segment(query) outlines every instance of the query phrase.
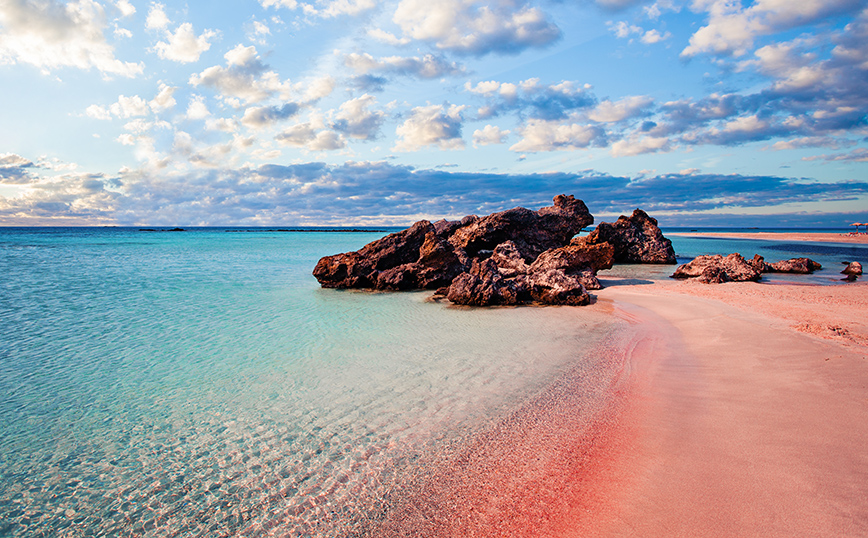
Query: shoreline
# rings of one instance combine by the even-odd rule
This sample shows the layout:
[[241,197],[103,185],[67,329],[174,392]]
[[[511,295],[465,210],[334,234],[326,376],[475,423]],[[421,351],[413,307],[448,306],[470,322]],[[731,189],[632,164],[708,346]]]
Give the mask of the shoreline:
[[[619,314],[649,328],[652,339],[649,351],[629,358],[633,390],[628,408],[619,419],[639,428],[637,437],[623,441],[628,447],[616,468],[622,483],[632,484],[586,534],[597,536],[865,536],[868,532],[868,467],[863,454],[868,439],[868,332],[863,321],[868,315],[868,285],[859,283],[833,291],[820,287],[734,283],[710,286],[691,282],[657,282],[647,285],[615,282],[596,292],[599,305],[611,305]],[[782,310],[782,304],[812,300],[817,310]],[[835,304],[848,308],[843,326]],[[799,329],[830,326],[841,330],[828,332]]]
[[747,239],[773,241],[792,241],[825,243],[868,244],[868,233],[859,233],[858,235],[827,233],[789,232],[674,232],[665,234],[668,236],[721,239]]

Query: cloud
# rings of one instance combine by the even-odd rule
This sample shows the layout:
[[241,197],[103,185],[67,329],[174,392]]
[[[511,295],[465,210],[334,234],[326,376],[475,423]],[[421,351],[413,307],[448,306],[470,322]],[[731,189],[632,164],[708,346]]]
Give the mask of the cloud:
[[425,0],[401,0],[392,19],[402,30],[405,37],[432,43],[439,49],[461,54],[480,56],[490,53],[515,54],[532,47],[543,47],[552,43],[561,36],[560,30],[538,9],[513,0],[496,0],[488,2],[477,0],[448,0],[436,2]]
[[450,76],[460,76],[466,74],[465,68],[456,62],[448,62],[444,58],[428,54],[422,57],[407,57],[393,56],[376,59],[369,54],[350,53],[344,59],[344,64],[360,75],[367,75],[371,73],[393,74],[418,77],[424,79],[432,79]]
[[307,122],[294,125],[279,134],[274,138],[282,145],[304,148],[310,151],[322,151],[342,149],[346,146],[346,141],[341,135],[333,131],[321,128],[323,126],[318,122]]
[[[705,174],[700,172],[647,175],[636,177],[606,175],[592,170],[576,173],[501,174],[460,172],[399,166],[383,162],[347,162],[339,165],[311,162],[284,166],[271,164],[233,169],[208,167],[180,174],[163,171],[127,171],[114,178],[96,174],[32,175],[24,197],[0,199],[0,223],[21,225],[57,223],[151,225],[287,225],[408,224],[416,220],[489,213],[519,205],[532,208],[550,205],[553,195],[566,192],[584,200],[594,215],[628,213],[638,206],[661,219],[661,223],[694,224],[706,217],[700,212],[737,213],[749,207],[754,212],[776,212],[779,205],[848,200],[868,195],[868,181],[849,181],[833,183],[783,177]],[[244,145],[243,139],[219,147],[197,148],[192,142],[185,147],[193,154],[201,152],[203,167],[210,154],[220,154],[233,144]],[[10,161],[12,167],[26,165],[29,161],[14,155]],[[0,170],[4,169],[4,157],[0,157]],[[800,223],[796,215],[790,223]]]
[[161,41],[156,44],[153,49],[157,52],[160,58],[182,63],[189,63],[197,61],[203,52],[209,50],[211,46],[210,39],[217,35],[213,30],[207,30],[200,35],[196,37],[191,23],[184,23],[178,26],[174,33],[166,32],[166,42]]
[[128,17],[136,13],[136,8],[126,0],[116,0],[115,5],[120,12],[122,17]]
[[618,140],[612,144],[611,153],[613,157],[619,157],[634,156],[642,154],[671,151],[671,147],[669,139],[664,137],[634,136],[627,139]]
[[275,8],[283,8],[293,10],[301,9],[306,16],[328,18],[333,18],[346,15],[353,16],[372,9],[376,6],[375,0],[317,0],[313,3],[301,3],[296,0],[259,0],[260,5],[264,8],[274,7]]
[[332,126],[335,130],[353,138],[364,140],[372,140],[376,138],[385,119],[385,112],[371,109],[377,105],[377,99],[367,93],[357,98],[344,102],[336,115]]
[[262,128],[292,117],[299,111],[300,107],[297,103],[287,103],[277,106],[251,107],[246,109],[240,122],[247,127],[254,128]]
[[602,123],[611,123],[618,122],[640,116],[645,115],[644,112],[653,102],[652,98],[645,96],[630,96],[615,102],[607,100],[599,103],[587,116],[594,121]]
[[693,10],[708,12],[708,24],[702,27],[691,36],[689,44],[681,53],[684,58],[703,53],[742,56],[752,48],[757,37],[819,22],[826,18],[843,14],[856,12],[865,5],[859,0],[804,0],[797,2],[790,2],[779,0],[758,0],[745,9],[740,3],[729,0],[698,0],[693,2]]
[[857,148],[845,154],[836,154],[805,157],[802,160],[809,161],[822,160],[832,162],[868,162],[868,148]]
[[161,30],[167,28],[171,21],[169,19],[164,10],[165,6],[159,3],[152,3],[147,16],[145,25],[147,29],[156,29]]
[[607,143],[606,133],[601,127],[594,125],[571,123],[566,123],[537,119],[533,119],[517,129],[518,133],[522,136],[522,140],[510,147],[511,152],[533,152],[584,149],[593,146],[605,147]]
[[28,184],[35,180],[32,169],[37,166],[31,161],[14,153],[8,153],[4,154],[0,154],[0,184]]
[[771,145],[770,148],[776,150],[781,150],[798,149],[816,147],[826,147],[836,149],[851,146],[857,143],[850,140],[825,136],[812,136],[778,141]]
[[255,47],[238,45],[223,56],[227,61],[227,67],[215,66],[210,67],[197,74],[190,75],[189,83],[194,86],[205,86],[215,89],[225,97],[233,97],[241,99],[246,103],[260,102],[274,95],[289,101],[292,90],[292,86],[289,80],[281,81],[277,73],[268,69],[262,62],[256,51]]
[[175,106],[176,102],[173,96],[178,87],[173,87],[161,82],[159,86],[159,92],[149,103],[150,108],[155,112],[159,112],[171,108]]
[[193,120],[201,120],[206,118],[211,115],[211,114],[204,102],[204,97],[199,95],[193,95],[190,99],[186,113],[186,118]]
[[460,135],[463,121],[462,112],[465,106],[449,105],[431,105],[413,108],[411,115],[403,124],[397,127],[396,132],[398,136],[394,149],[398,151],[414,151],[424,147],[433,145],[443,149],[464,149],[464,142]]
[[511,132],[508,130],[502,130],[498,127],[493,125],[486,125],[483,129],[474,131],[473,136],[473,140],[474,146],[479,146],[501,144],[505,143],[507,137]]
[[517,84],[492,81],[483,81],[474,86],[469,82],[465,84],[465,91],[482,96],[486,99],[486,105],[479,110],[479,119],[485,119],[497,116],[507,112],[516,111],[523,115],[526,114],[532,118],[551,120],[564,119],[573,111],[592,106],[596,101],[590,90],[590,85],[581,85],[572,81],[562,81],[556,84],[541,84],[538,78],[523,80]]
[[7,0],[0,5],[0,63],[25,63],[38,67],[46,73],[55,68],[70,67],[86,70],[94,68],[106,75],[117,75],[131,78],[142,73],[145,66],[141,63],[125,62],[115,59],[113,47],[107,43],[104,33],[106,26],[105,8],[92,0],[78,0],[63,4],[53,0],[46,0],[38,3],[25,0]]
[[668,39],[672,36],[671,32],[660,33],[657,29],[653,29],[644,33],[640,39],[641,42],[645,44],[654,44]]

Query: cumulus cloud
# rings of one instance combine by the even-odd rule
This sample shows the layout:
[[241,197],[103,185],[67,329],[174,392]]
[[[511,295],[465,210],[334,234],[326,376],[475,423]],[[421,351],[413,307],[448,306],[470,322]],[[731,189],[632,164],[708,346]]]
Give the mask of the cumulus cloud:
[[106,75],[133,77],[143,72],[144,65],[140,63],[124,62],[115,58],[113,47],[107,43],[104,33],[106,28],[106,16],[103,6],[92,0],[80,0],[64,3],[48,0],[38,3],[25,0],[8,0],[0,4],[0,63],[24,63],[36,66],[47,73],[52,69],[63,67],[72,67],[86,70],[94,68]]
[[422,0],[401,0],[392,19],[402,30],[405,37],[433,43],[437,48],[461,54],[484,55],[489,53],[516,54],[530,47],[543,47],[557,40],[561,34],[557,26],[540,10],[512,0],[497,0],[484,2],[479,0],[448,0],[437,2]]
[[823,160],[833,162],[838,162],[842,161],[847,162],[868,162],[868,149],[864,148],[856,148],[848,153],[842,154],[827,154],[816,156],[804,157],[803,160],[808,161]]
[[192,74],[188,82],[194,86],[203,86],[213,88],[224,96],[238,98],[247,103],[253,103],[262,101],[274,95],[288,101],[292,92],[292,85],[289,80],[281,81],[277,73],[268,69],[262,62],[256,51],[255,47],[239,45],[223,55],[227,62],[226,67],[218,66],[209,67],[198,74]]
[[31,161],[19,155],[10,153],[0,154],[0,184],[26,184],[34,181],[34,177],[32,170],[36,165]]
[[149,103],[150,108],[155,112],[159,112],[173,107],[177,103],[173,96],[177,88],[161,82],[159,86],[159,92]]
[[653,102],[652,98],[645,96],[630,96],[615,102],[606,100],[598,104],[587,116],[594,121],[604,123],[609,123],[618,122],[638,116],[643,115],[644,110],[648,108]]
[[120,12],[123,17],[128,17],[136,13],[136,8],[126,0],[119,0],[115,2],[115,5]]
[[670,139],[663,137],[639,136],[634,136],[627,139],[618,140],[612,144],[611,153],[613,157],[619,157],[634,156],[642,154],[661,152],[665,152],[671,150]]
[[433,79],[448,76],[460,76],[466,74],[465,68],[456,62],[449,62],[441,57],[428,54],[422,57],[407,57],[393,56],[376,59],[368,53],[350,53],[344,59],[344,64],[360,75],[367,75],[371,73],[394,74],[418,77],[424,79]]
[[541,84],[539,79],[533,78],[516,83],[503,83],[496,81],[483,81],[474,86],[469,82],[465,84],[465,91],[485,97],[486,105],[479,110],[480,119],[490,118],[511,111],[517,111],[521,114],[526,114],[533,118],[550,120],[566,118],[570,112],[592,106],[596,101],[590,90],[590,85],[582,85],[572,81],[562,81],[556,84]]
[[372,109],[377,105],[377,99],[367,93],[357,98],[344,102],[339,108],[332,126],[335,130],[353,138],[364,140],[372,140],[376,138],[385,119],[385,113],[379,110]]
[[396,132],[398,136],[394,149],[398,151],[414,151],[427,146],[436,146],[442,149],[463,149],[465,145],[461,135],[463,119],[462,114],[465,107],[456,105],[431,105],[413,108],[411,115],[404,123],[397,127]]
[[537,119],[533,119],[517,129],[518,133],[522,136],[522,140],[510,147],[510,151],[521,152],[533,152],[583,149],[593,146],[605,146],[607,142],[606,133],[600,126],[586,124],[566,123]]
[[261,128],[269,126],[275,123],[289,118],[295,115],[299,111],[300,107],[297,103],[284,103],[286,104],[273,106],[251,107],[246,109],[240,122],[247,127],[254,128]]
[[778,0],[758,0],[744,8],[741,3],[728,0],[705,0],[692,2],[693,9],[708,12],[708,24],[702,27],[691,36],[689,44],[680,54],[685,57],[706,53],[742,56],[752,48],[756,39],[760,36],[818,22],[828,17],[855,12],[863,7],[861,0],[805,0],[797,2],[790,2]]
[[176,29],[174,33],[167,31],[165,36],[167,40],[158,42],[154,48],[160,58],[182,63],[197,62],[202,53],[210,49],[211,45],[209,40],[217,34],[211,30],[206,30],[201,35],[196,36],[191,23],[183,23]]
[[510,132],[509,130],[501,130],[498,126],[490,125],[486,125],[482,130],[478,129],[473,132],[473,140],[474,146],[483,146],[487,145],[504,144]]
[[280,133],[274,138],[282,145],[297,147],[306,149],[310,151],[323,151],[341,149],[346,146],[346,141],[341,135],[333,131],[322,128],[321,122],[306,122],[294,125]]
[[146,19],[146,28],[150,29],[161,30],[167,28],[171,21],[169,19],[164,10],[165,6],[159,3],[152,3]]
[[194,95],[190,99],[186,113],[187,119],[196,120],[206,119],[211,114],[204,102],[204,97],[199,95]]

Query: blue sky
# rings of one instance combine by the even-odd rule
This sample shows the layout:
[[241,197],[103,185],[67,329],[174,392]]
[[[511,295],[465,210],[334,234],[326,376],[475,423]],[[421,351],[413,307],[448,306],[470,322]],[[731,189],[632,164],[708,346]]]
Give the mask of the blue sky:
[[599,220],[641,207],[668,225],[712,224],[837,226],[868,219],[868,5],[862,0],[657,0],[491,1],[253,0],[217,4],[207,2],[4,0],[0,5],[0,96],[4,104],[0,132],[0,225],[224,225],[407,224],[419,219],[451,218],[520,206],[539,207],[561,192],[582,198]]

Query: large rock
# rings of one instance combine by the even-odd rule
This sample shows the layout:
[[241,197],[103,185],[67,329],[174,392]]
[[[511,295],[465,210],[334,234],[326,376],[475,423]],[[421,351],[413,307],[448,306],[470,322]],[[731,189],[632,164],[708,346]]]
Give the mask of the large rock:
[[598,244],[606,242],[612,245],[615,251],[614,258],[615,263],[670,264],[677,264],[675,253],[670,240],[665,238],[657,225],[657,221],[640,209],[636,209],[630,217],[622,216],[613,224],[602,222],[584,240],[589,244]]
[[762,273],[752,263],[747,261],[737,252],[724,257],[720,255],[711,255],[699,256],[690,262],[679,266],[671,276],[678,279],[695,278],[700,282],[709,283],[719,283],[733,281],[759,281]]
[[513,305],[522,302],[514,280],[504,278],[500,273],[496,264],[490,258],[483,260],[475,260],[469,272],[462,273],[455,278],[447,289],[447,299],[454,304],[478,306],[503,305]]
[[[554,198],[554,205],[533,211],[520,207],[478,218],[456,229],[449,238],[449,242],[460,252],[464,253],[470,258],[477,257],[486,251],[492,251],[497,245],[511,240],[520,254],[527,261],[533,261],[543,251],[565,245],[574,236],[585,227],[593,223],[593,218],[584,203],[571,196],[559,195]],[[448,225],[444,225],[444,229],[448,229]]]
[[800,257],[768,264],[766,264],[766,268],[764,272],[773,273],[786,273],[809,274],[822,268],[821,264],[805,257]]
[[575,278],[587,289],[602,289],[600,283],[596,276],[597,271],[611,268],[614,260],[614,247],[608,243],[594,244],[588,244],[580,238],[572,241],[570,245],[545,251],[528,268],[528,274],[545,273],[552,271],[558,271]]

